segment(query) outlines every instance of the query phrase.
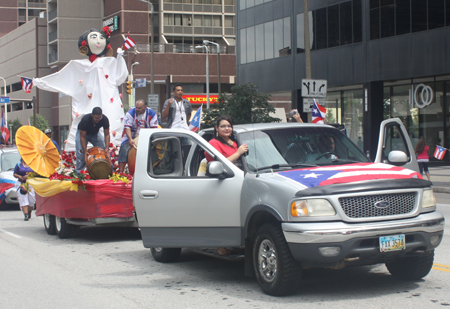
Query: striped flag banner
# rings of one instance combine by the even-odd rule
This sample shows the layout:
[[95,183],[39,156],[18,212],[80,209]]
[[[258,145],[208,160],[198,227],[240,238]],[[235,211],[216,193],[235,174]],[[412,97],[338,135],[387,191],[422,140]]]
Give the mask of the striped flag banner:
[[132,39],[127,35],[127,36],[123,44],[124,51],[125,50],[127,50],[135,46],[136,46],[136,44],[134,40]]
[[447,150],[446,148],[442,147],[437,145],[434,153],[434,157],[437,159],[442,160]]

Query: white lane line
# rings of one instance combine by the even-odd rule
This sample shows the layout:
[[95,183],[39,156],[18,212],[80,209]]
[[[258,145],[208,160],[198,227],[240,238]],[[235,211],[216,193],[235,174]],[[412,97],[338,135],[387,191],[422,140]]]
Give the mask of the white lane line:
[[2,232],[13,237],[21,239],[19,238],[22,238],[18,235],[7,231],[0,228],[0,232]]

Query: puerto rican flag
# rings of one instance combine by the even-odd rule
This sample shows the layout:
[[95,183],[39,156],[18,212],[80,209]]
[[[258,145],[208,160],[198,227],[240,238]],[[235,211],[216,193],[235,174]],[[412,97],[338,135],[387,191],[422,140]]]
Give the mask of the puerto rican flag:
[[134,40],[132,39],[127,35],[127,36],[123,44],[124,51],[125,50],[127,50],[135,46],[136,46],[136,44]]
[[325,119],[326,113],[326,108],[325,108],[318,104],[318,103],[314,98],[314,104],[312,110],[312,122],[315,123],[319,124],[323,124]]
[[442,160],[445,154],[447,149],[443,147],[439,146],[436,146],[435,152],[434,153],[434,157],[437,159]]
[[21,77],[22,88],[26,93],[30,93],[33,85],[33,80],[29,78],[23,77]]
[[13,189],[14,189],[15,183],[15,181],[6,178],[2,178],[1,180],[0,178],[0,204],[3,202],[7,194]]
[[202,104],[195,114],[191,122],[190,121],[189,129],[190,131],[197,132],[200,128],[201,119],[202,113],[202,106],[203,106]]
[[2,108],[1,115],[1,135],[5,142],[5,143],[9,140],[10,134],[5,118],[4,111]]
[[279,172],[278,175],[301,184],[307,187],[314,187],[334,184],[355,182],[371,180],[400,179],[406,179],[411,178],[424,179],[418,172],[403,168],[380,163],[358,163],[356,164],[352,164],[337,166],[317,167]]

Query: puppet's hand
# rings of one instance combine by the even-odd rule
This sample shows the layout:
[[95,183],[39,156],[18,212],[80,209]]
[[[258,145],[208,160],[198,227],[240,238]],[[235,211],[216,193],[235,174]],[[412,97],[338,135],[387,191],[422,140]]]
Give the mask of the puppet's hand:
[[123,55],[124,53],[123,49],[119,47],[117,50],[117,54],[119,55]]

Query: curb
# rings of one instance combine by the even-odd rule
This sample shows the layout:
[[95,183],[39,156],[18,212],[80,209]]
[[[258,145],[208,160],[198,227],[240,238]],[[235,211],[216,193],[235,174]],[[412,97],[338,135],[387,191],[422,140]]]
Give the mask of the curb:
[[432,188],[434,193],[445,193],[450,194],[450,188],[442,187],[435,187],[433,186]]

